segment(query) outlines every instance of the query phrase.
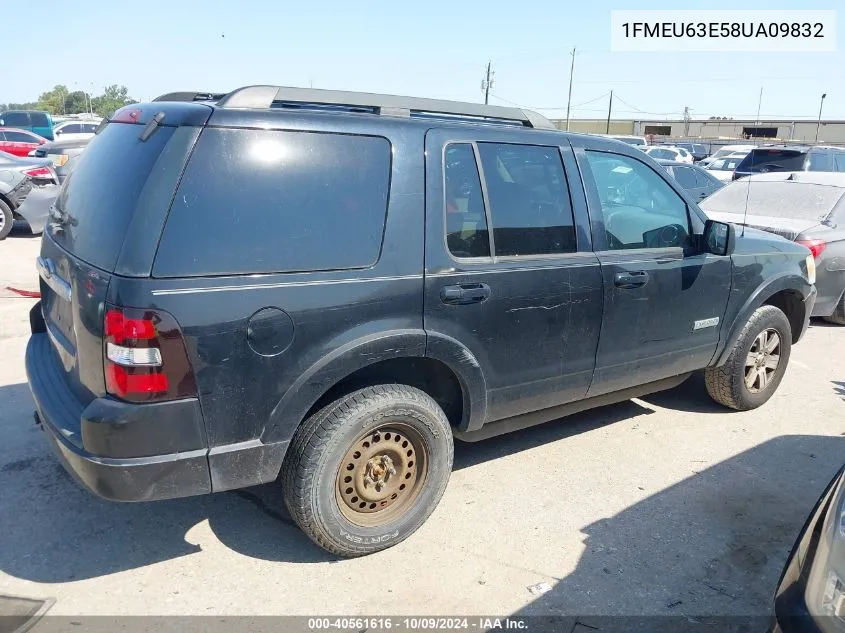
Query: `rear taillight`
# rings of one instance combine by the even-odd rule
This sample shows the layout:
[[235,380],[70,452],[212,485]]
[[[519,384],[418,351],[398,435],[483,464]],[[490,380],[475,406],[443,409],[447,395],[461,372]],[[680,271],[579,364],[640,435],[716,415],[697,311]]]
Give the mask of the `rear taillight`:
[[826,247],[826,243],[824,240],[816,239],[810,240],[796,240],[798,243],[803,245],[808,248],[815,259],[819,257]]
[[141,109],[124,107],[114,113],[114,114],[110,119],[111,122],[130,123],[132,124],[137,123],[139,118],[142,113]]
[[121,399],[134,402],[144,402],[177,399],[196,395],[196,386],[181,330],[173,317],[164,311],[156,310],[107,306],[104,319],[104,364],[107,392]]
[[40,167],[38,168],[29,169],[24,171],[24,174],[32,178],[45,178],[52,177],[51,171],[45,167]]

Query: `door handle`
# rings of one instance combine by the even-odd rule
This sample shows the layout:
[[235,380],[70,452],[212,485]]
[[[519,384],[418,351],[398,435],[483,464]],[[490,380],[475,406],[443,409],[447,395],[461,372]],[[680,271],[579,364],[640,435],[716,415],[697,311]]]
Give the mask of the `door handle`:
[[645,271],[634,271],[630,272],[619,272],[614,275],[614,285],[619,288],[626,289],[631,289],[644,286],[648,283],[649,277],[648,273]]
[[459,305],[463,305],[482,302],[490,296],[491,292],[490,288],[487,284],[481,283],[470,283],[466,284],[450,285],[442,287],[440,294],[441,300],[444,304]]

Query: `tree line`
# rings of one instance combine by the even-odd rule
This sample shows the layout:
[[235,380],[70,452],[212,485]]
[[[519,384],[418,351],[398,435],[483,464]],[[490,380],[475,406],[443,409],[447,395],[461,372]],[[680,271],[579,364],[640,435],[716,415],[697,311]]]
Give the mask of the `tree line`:
[[102,117],[108,116],[116,110],[125,105],[138,102],[128,95],[128,90],[125,86],[116,84],[105,87],[103,94],[95,95],[79,90],[70,92],[65,85],[57,85],[52,89],[41,94],[37,101],[25,103],[0,103],[0,112],[8,110],[41,110],[57,116],[90,112]]

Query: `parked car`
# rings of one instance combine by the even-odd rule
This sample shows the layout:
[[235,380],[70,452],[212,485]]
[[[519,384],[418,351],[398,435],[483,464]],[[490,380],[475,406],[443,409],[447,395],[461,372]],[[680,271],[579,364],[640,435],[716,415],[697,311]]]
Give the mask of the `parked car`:
[[712,162],[718,159],[726,157],[730,155],[742,153],[744,155],[757,147],[757,145],[726,145],[721,147],[707,158],[702,160],[700,166],[707,167]]
[[845,148],[822,146],[771,145],[754,148],[735,169],[733,177],[735,179],[755,173],[808,171],[827,172],[845,172]]
[[705,168],[710,174],[722,182],[730,182],[733,178],[733,173],[736,168],[748,153],[736,153],[727,155],[709,162]]
[[701,200],[705,198],[717,190],[724,186],[724,183],[696,165],[674,161],[657,160],[694,199]]
[[794,172],[755,175],[730,184],[702,203],[702,207],[711,218],[765,230],[806,246],[814,257],[818,295],[812,315],[845,326],[845,230],[845,174]]
[[5,169],[0,166],[0,240],[4,240],[13,227],[17,211],[20,206],[29,194],[33,187],[31,179],[18,169]]
[[47,143],[39,147],[29,155],[33,157],[44,158],[49,159],[53,164],[60,181],[58,182],[63,183],[75,162],[71,160],[82,154],[89,143],[90,138],[84,138],[75,140],[64,140]]
[[20,157],[0,151],[0,170],[7,169],[12,169],[17,170],[30,177],[35,185],[58,184],[58,177],[53,167],[52,161],[44,158],[24,157]]
[[98,121],[81,121],[69,120],[56,125],[54,129],[54,136],[56,140],[66,141],[90,139],[95,135],[97,129],[100,124]]
[[47,112],[31,110],[14,110],[0,113],[0,127],[8,127],[26,130],[48,140],[53,140],[53,123],[51,115]]
[[842,518],[845,511],[845,468],[842,468],[827,486],[811,512],[790,553],[778,583],[774,599],[774,623],[770,629],[771,633],[813,633],[845,631],[843,608],[845,604],[845,571],[845,530],[842,523]]
[[606,137],[621,141],[638,148],[643,149],[649,144],[645,138],[641,136],[623,135],[601,135]]
[[645,153],[655,159],[667,160],[691,164],[693,163],[693,157],[689,152],[681,148],[677,148],[670,146],[649,146],[644,149]]
[[395,545],[416,531],[440,501],[452,468],[453,438],[474,441],[677,385],[702,368],[711,398],[739,411],[760,406],[773,395],[787,368],[791,346],[803,336],[815,298],[812,258],[807,248],[749,228],[739,237],[732,224],[709,220],[669,174],[641,151],[617,141],[559,131],[544,117],[523,109],[359,93],[251,85],[204,104],[188,92],[119,109],[90,143],[51,211],[38,261],[42,299],[31,311],[32,334],[25,353],[28,379],[44,435],[79,481],[98,495],[123,502],[180,497],[280,481],[291,516],[316,544],[339,556],[360,556]]
[[699,162],[706,158],[710,155],[709,146],[703,143],[685,142],[672,142],[671,146],[685,150],[692,155],[694,162]]
[[26,156],[41,145],[47,142],[47,140],[29,131],[10,128],[0,128],[0,151],[2,151],[17,156]]

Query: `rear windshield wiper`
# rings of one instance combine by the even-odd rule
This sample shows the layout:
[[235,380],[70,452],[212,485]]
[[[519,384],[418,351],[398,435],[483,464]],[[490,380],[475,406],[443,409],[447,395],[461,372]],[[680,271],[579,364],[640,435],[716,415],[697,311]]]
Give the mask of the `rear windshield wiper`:
[[165,112],[157,112],[154,116],[147,124],[139,136],[139,140],[143,142],[147,141],[157,129],[165,117]]

